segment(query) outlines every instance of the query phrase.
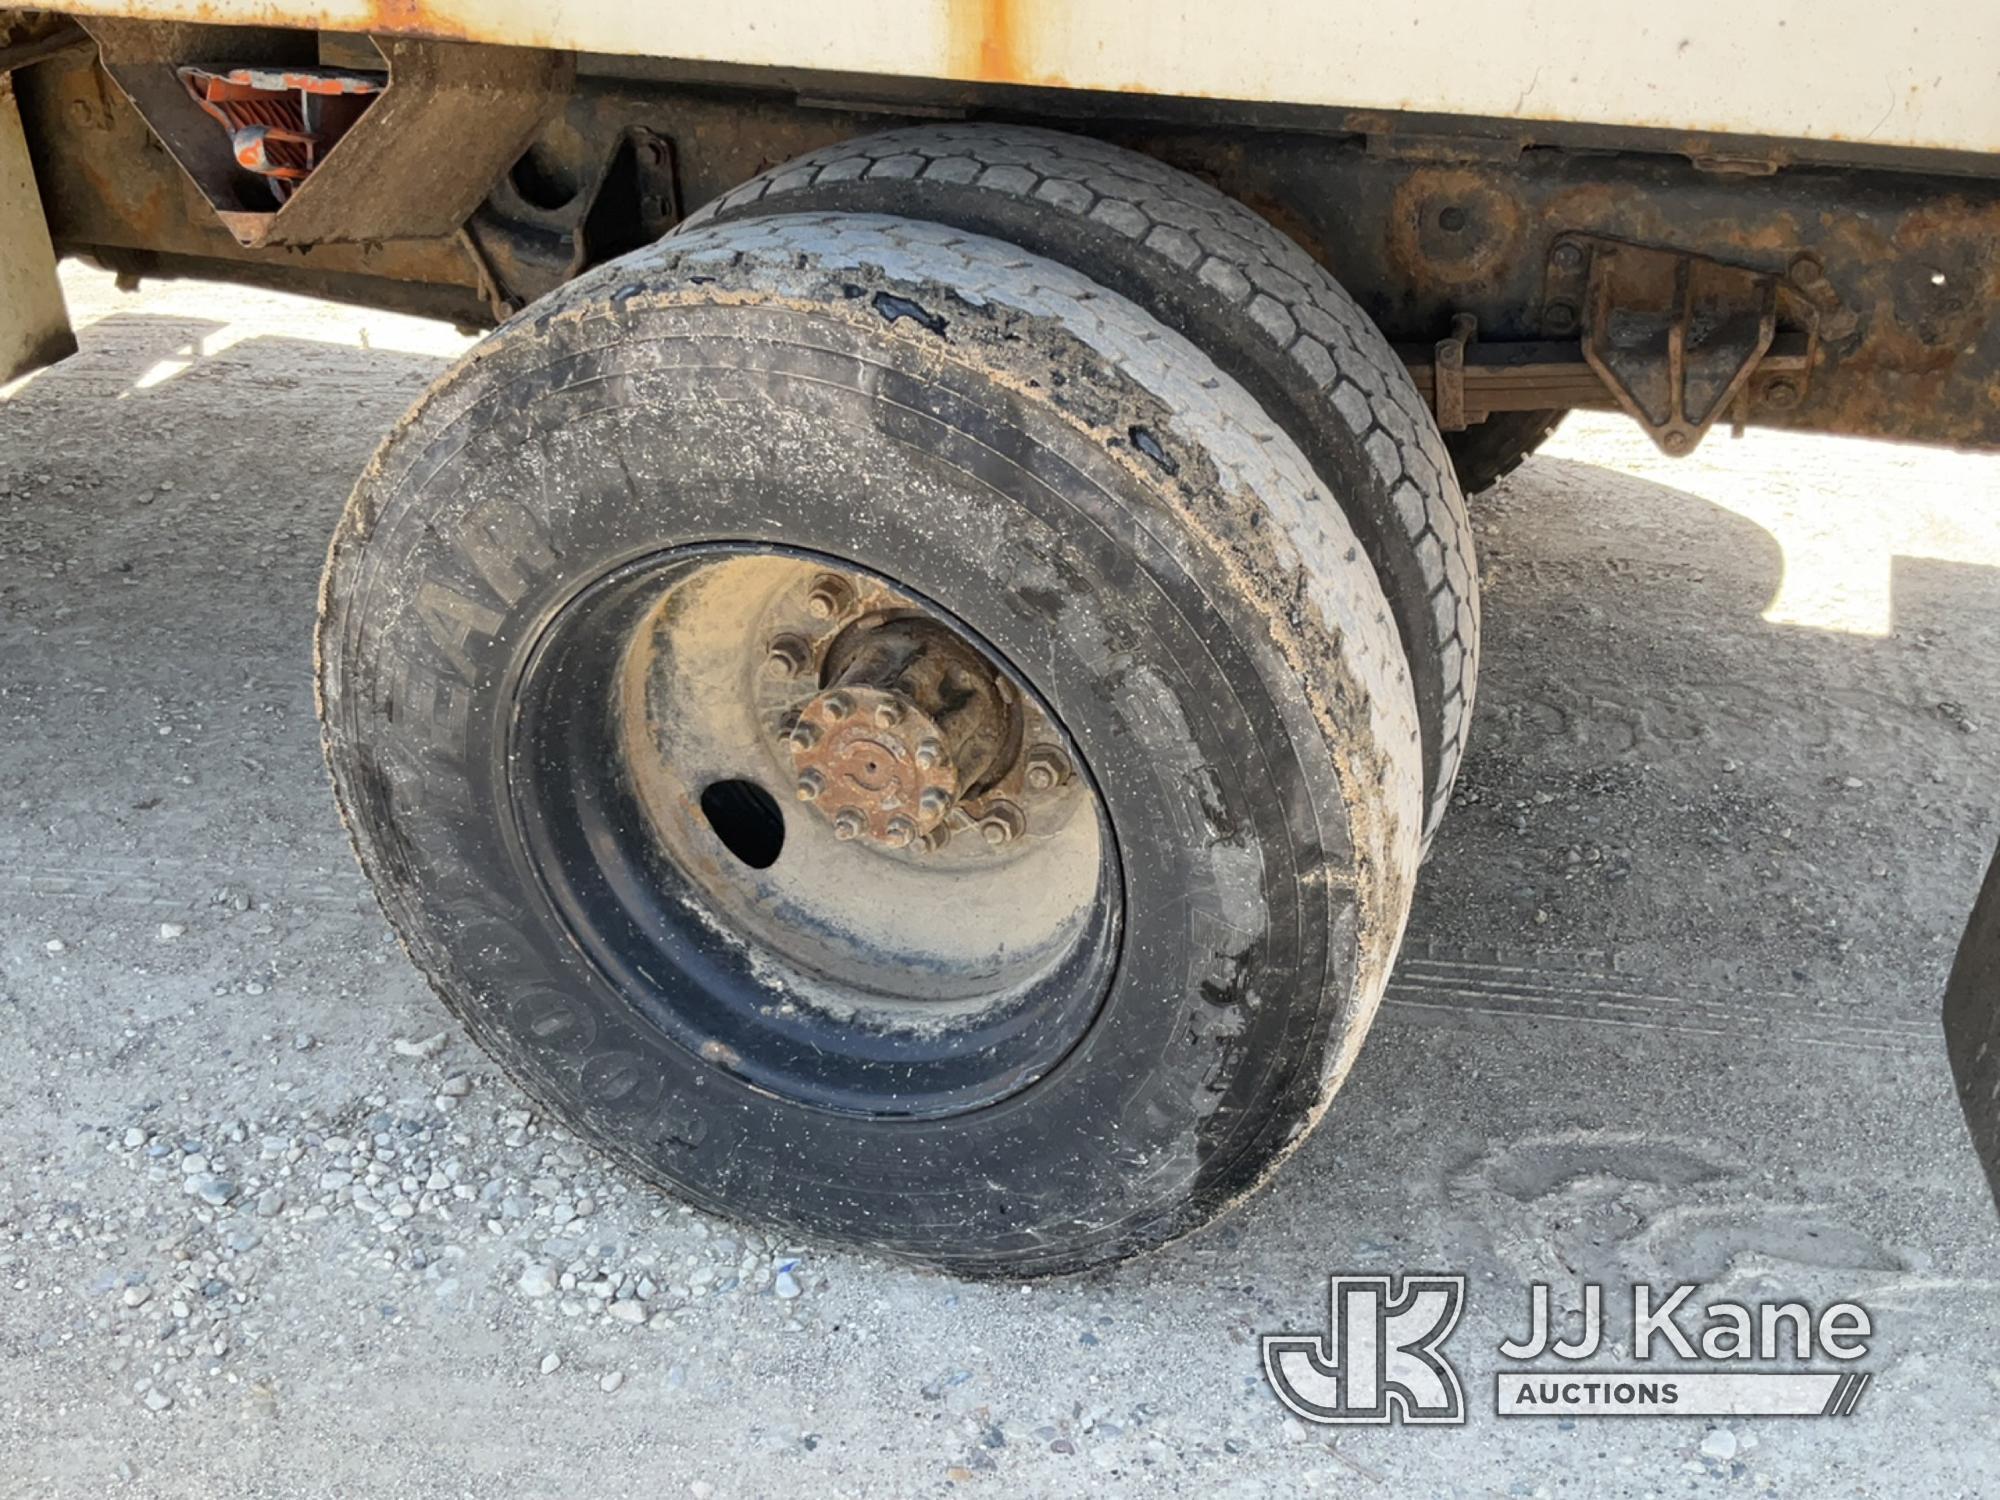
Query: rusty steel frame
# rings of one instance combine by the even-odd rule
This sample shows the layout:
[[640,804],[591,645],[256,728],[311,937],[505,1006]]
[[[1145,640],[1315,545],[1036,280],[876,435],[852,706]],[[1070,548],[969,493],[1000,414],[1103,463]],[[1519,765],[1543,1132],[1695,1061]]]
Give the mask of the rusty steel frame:
[[[1016,90],[795,76],[674,81],[591,58],[534,140],[487,153],[425,150],[427,168],[444,175],[422,222],[372,203],[358,173],[304,217],[310,195],[355,145],[359,124],[282,213],[288,245],[245,246],[175,168],[129,100],[86,55],[52,59],[22,77],[22,109],[55,244],[131,273],[230,276],[481,323],[504,316],[605,256],[669,228],[675,216],[791,155],[907,120],[949,115],[1021,120],[1108,138],[1188,169],[1261,211],[1328,266],[1405,353],[1420,389],[1434,390],[1439,346],[1467,316],[1479,330],[1446,380],[1447,420],[1475,423],[1492,411],[1615,405],[1618,382],[1590,369],[1590,334],[1611,310],[1560,289],[1559,246],[1584,246],[1582,291],[1601,247],[1657,261],[1725,268],[1745,286],[1771,286],[1777,313],[1768,350],[1748,349],[1723,400],[1673,420],[1689,442],[1726,413],[1729,420],[1993,448],[2000,435],[2000,182],[1978,176],[1798,165],[1779,147],[1756,160],[1650,149],[1571,151],[1504,139],[1420,133],[1342,113]],[[214,27],[229,34],[226,60],[354,65],[371,50],[365,38]],[[522,65],[516,49],[467,47],[457,54],[460,78]],[[212,35],[152,39],[163,65],[181,44],[212,45]],[[624,143],[638,143],[644,160],[616,168]]]
[[[1574,372],[1532,345],[1587,336],[1596,309],[1552,294],[1550,268],[1560,245],[1622,245],[1634,253],[1707,262],[1773,286],[1780,313],[1770,352],[1726,403],[1730,420],[1976,447],[2000,447],[2000,181],[1837,168],[1779,167],[1761,175],[1713,170],[1684,157],[1491,148],[1491,143],[1433,139],[1417,146],[1272,131],[1249,135],[1175,127],[1113,130],[1115,138],[1195,172],[1259,209],[1325,264],[1397,343],[1422,344],[1421,386],[1438,342],[1461,313],[1476,318],[1479,338],[1467,351],[1467,386],[1484,385],[1491,411],[1555,407]],[[1598,401],[1566,403],[1600,405],[1616,392],[1598,380]],[[1578,254],[1584,288],[1594,258]],[[1814,344],[1802,351],[1787,330]]]

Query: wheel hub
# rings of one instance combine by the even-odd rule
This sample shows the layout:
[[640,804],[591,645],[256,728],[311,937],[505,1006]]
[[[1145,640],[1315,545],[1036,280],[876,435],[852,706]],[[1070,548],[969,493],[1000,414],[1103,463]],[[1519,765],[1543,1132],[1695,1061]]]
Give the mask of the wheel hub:
[[814,809],[839,840],[934,860],[958,832],[975,835],[962,849],[988,853],[1006,848],[1029,833],[1053,830],[1075,809],[1071,765],[1049,721],[966,639],[903,596],[866,577],[824,571],[777,600],[761,647],[764,669],[757,695],[765,710],[775,710],[775,750],[790,761],[795,798]]
[[837,839],[863,838],[887,848],[905,848],[934,832],[956,802],[961,780],[943,729],[904,693],[876,688],[839,686],[822,692],[807,703],[789,737],[797,798],[812,805],[830,822]]

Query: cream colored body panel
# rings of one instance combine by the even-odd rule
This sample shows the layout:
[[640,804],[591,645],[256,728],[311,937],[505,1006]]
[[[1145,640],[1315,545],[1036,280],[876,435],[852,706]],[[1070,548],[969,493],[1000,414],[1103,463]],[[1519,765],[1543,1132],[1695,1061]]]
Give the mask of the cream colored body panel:
[[701,0],[81,0],[64,8],[80,13],[411,34],[722,63],[1380,110],[1750,135],[2000,154],[2000,6],[1985,0],[1896,5],[1877,0],[1822,0],[1810,7],[1739,0],[1681,0],[1659,6],[1591,0],[1418,0],[1396,6],[1343,0],[1031,0]]

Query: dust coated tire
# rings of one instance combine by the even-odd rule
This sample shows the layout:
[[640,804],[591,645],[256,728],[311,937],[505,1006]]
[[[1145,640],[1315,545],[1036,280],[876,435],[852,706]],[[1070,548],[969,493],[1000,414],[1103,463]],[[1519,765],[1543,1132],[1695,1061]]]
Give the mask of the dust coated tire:
[[1497,413],[1468,428],[1443,435],[1462,491],[1469,496],[1483,491],[1513,472],[1552,435],[1568,412],[1560,409]]
[[762,214],[823,210],[887,213],[930,220],[997,237],[1070,267],[1124,296],[1194,344],[1239,382],[1301,449],[1341,506],[1376,569],[1405,647],[1424,737],[1427,839],[1446,806],[1466,741],[1477,675],[1480,618],[1472,532],[1439,432],[1399,359],[1363,311],[1298,244],[1244,205],[1156,159],[1087,138],[1020,126],[972,123],[903,129],[840,143],[775,167],[689,216],[685,229]]
[[[1129,1254],[1189,1230],[1253,1187],[1317,1116],[1372,1019],[1406,917],[1423,808],[1415,712],[1381,587],[1323,484],[1252,399],[1182,338],[1076,272],[991,240],[891,217],[775,216],[679,236],[598,270],[511,321],[438,383],[385,442],[359,483],[330,551],[317,646],[325,744],[341,808],[389,919],[447,1004],[529,1093],[612,1155],[705,1207],[973,1274],[1063,1272]],[[896,736],[952,706],[898,709],[839,643],[860,628],[933,641],[951,672],[981,674],[1045,744],[1015,785],[1025,814],[1006,840],[913,844],[843,807],[830,825],[816,759],[857,723],[889,724],[865,755],[869,776],[903,766]],[[1028,967],[999,972],[983,936],[1048,904],[1009,880],[1070,837],[1086,862],[1048,867],[1083,898],[1056,902]],[[765,610],[781,621],[753,672],[729,667],[732,631]],[[781,748],[760,744],[762,703],[787,691],[817,695],[780,717]],[[688,734],[687,720],[714,712],[740,734]],[[911,923],[936,885],[950,920]],[[790,778],[789,755],[806,802],[762,790]],[[829,646],[791,633],[845,620]],[[888,931],[924,952],[901,967]]]

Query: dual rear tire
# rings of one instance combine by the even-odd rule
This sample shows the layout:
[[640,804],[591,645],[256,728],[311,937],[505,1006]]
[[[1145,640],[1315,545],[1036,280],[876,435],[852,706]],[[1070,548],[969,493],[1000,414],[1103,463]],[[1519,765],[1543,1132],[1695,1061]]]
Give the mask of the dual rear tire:
[[[1370,453],[1393,428],[1427,468],[1429,500],[1464,518],[1430,424],[1372,328],[1343,325],[1327,390],[1373,392],[1369,430],[1307,448],[1232,372],[1259,334],[1217,350],[1075,264],[929,216],[772,204],[763,214],[720,212],[568,286],[501,329],[426,395],[365,472],[332,545],[318,641],[326,747],[341,807],[387,915],[446,1003],[531,1095],[633,1169],[708,1208],[977,1275],[1060,1273],[1134,1253],[1191,1229],[1255,1186],[1318,1117],[1372,1019],[1402,934],[1439,760],[1424,721],[1407,620],[1353,514],[1371,496],[1378,533],[1399,492]],[[1442,568],[1457,630],[1477,627],[1469,553]]]

